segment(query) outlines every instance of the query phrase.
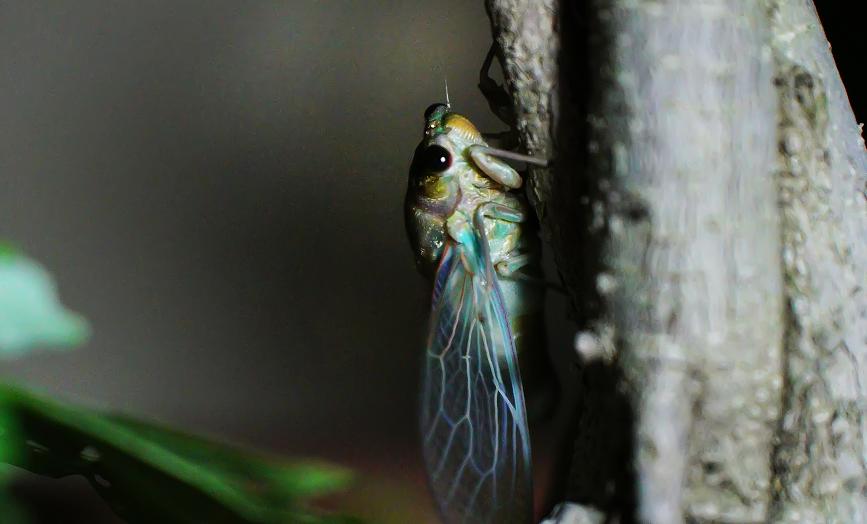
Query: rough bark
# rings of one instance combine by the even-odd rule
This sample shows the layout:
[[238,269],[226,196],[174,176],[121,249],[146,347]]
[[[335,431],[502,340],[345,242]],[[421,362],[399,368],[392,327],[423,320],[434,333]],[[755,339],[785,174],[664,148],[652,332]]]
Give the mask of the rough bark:
[[863,386],[867,381],[867,186],[867,159],[863,142],[811,0],[778,0],[766,2],[772,23],[778,106],[779,151],[777,170],[781,216],[786,309],[784,411],[775,457],[773,520],[783,522],[867,522],[867,443],[865,439],[867,400]]
[[559,522],[598,521],[603,517],[664,523],[686,521],[765,522],[867,522],[865,417],[867,354],[867,155],[811,0],[705,0],[595,0],[579,1],[487,0],[494,34],[502,49],[505,75],[526,149],[554,159],[553,169],[530,172],[529,193],[572,299],[580,332],[575,343],[582,366],[577,435],[567,498],[579,504],[559,509]]

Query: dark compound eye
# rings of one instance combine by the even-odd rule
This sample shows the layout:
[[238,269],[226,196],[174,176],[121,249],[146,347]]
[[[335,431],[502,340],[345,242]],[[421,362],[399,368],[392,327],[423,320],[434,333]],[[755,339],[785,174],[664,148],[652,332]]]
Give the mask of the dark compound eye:
[[447,105],[440,103],[436,103],[429,106],[425,111],[424,115],[425,121],[429,121],[431,117],[438,109],[442,108],[443,110],[447,109]]
[[452,156],[450,152],[443,147],[436,145],[431,145],[420,152],[419,167],[425,171],[430,172],[442,172],[448,169],[452,162]]

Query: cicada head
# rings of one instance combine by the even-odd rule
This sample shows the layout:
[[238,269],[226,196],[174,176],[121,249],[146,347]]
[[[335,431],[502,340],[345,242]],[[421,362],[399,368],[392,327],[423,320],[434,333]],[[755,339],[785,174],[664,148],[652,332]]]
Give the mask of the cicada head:
[[424,115],[425,121],[424,135],[426,140],[435,139],[439,137],[446,137],[457,146],[466,147],[467,145],[483,143],[482,135],[478,130],[466,117],[451,111],[447,104],[438,103],[432,105],[427,108]]
[[424,115],[425,120],[424,137],[415,152],[410,170],[406,204],[407,227],[417,262],[423,273],[432,276],[445,239],[445,220],[452,214],[460,199],[459,175],[468,173],[467,146],[483,142],[481,134],[468,119],[451,111],[447,104],[438,103],[429,106]]
[[448,192],[455,191],[457,187],[450,187],[448,181],[453,173],[455,165],[464,163],[466,148],[473,144],[484,143],[482,135],[468,119],[451,111],[447,104],[437,103],[428,107],[424,115],[425,121],[424,136],[415,153],[410,171],[411,183],[421,184],[418,188],[425,197],[435,199],[443,199],[449,197]]
[[411,176],[420,177],[448,178],[455,164],[462,164],[466,157],[466,149],[471,145],[484,143],[481,133],[477,129],[467,118],[459,114],[452,112],[447,104],[437,103],[428,107],[424,114],[425,121],[424,136],[415,153],[411,169]]

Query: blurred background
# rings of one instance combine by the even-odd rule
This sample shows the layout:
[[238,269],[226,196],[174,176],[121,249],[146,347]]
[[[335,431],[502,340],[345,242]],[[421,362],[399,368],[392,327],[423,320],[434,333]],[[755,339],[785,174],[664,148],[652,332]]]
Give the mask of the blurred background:
[[[87,346],[70,353],[47,352],[2,365],[1,376],[85,404],[121,410],[285,455],[321,457],[349,465],[403,495],[382,519],[423,518],[429,508],[416,443],[416,401],[428,302],[427,284],[416,274],[404,232],[402,208],[407,168],[421,134],[422,112],[430,103],[443,100],[443,79],[448,78],[452,105],[486,131],[503,130],[477,89],[478,71],[492,39],[482,1],[240,2],[231,0],[120,2],[81,0],[74,2],[0,1],[0,233],[54,272],[65,304],[89,318],[94,334]],[[42,507],[90,507],[92,522],[112,522],[110,514],[76,480],[45,484],[29,479],[25,496]],[[865,114],[855,99],[864,84],[855,70],[856,33],[846,30],[845,14],[820,11],[862,122]],[[553,345],[563,348],[572,342],[563,301],[554,295],[549,312]]]
[[483,2],[299,2],[211,0],[128,2],[0,2],[0,233],[53,271],[65,303],[91,320],[94,336],[83,349],[66,353],[48,352],[2,365],[3,377],[87,404],[118,409],[280,453],[331,459],[400,484],[409,505],[427,497],[416,444],[416,409],[420,361],[429,297],[426,283],[416,272],[405,235],[402,210],[408,166],[421,134],[423,109],[444,97],[444,78],[448,78],[452,104],[484,130],[503,130],[477,89],[478,71],[492,40]]

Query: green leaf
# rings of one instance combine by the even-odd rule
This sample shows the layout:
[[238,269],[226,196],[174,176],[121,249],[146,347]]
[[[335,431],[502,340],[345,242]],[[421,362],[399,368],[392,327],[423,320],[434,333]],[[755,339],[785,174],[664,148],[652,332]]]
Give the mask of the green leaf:
[[358,522],[346,517],[317,515],[308,508],[308,499],[346,488],[353,478],[347,470],[327,464],[305,461],[289,462],[119,415],[106,414],[49,400],[18,388],[0,384],[0,440],[2,453],[11,463],[39,474],[56,477],[74,474],[83,474],[119,514],[131,522],[285,523],[289,522],[334,523]]
[[0,242],[0,358],[19,356],[34,348],[49,347],[70,347],[82,343],[87,337],[89,332],[87,324],[83,318],[65,309],[59,302],[56,287],[50,275],[37,263],[28,258],[7,243]]

